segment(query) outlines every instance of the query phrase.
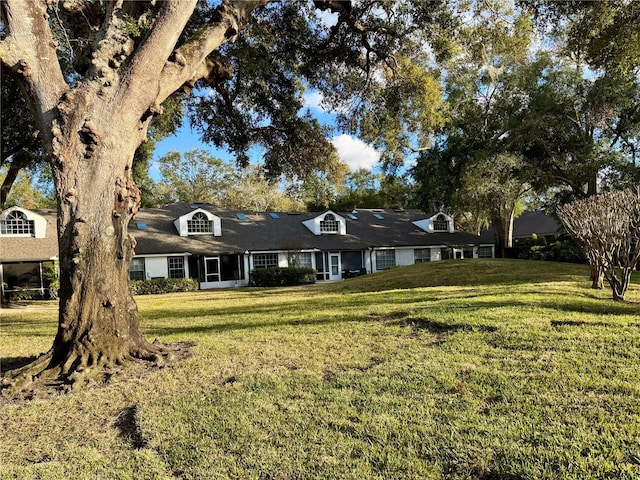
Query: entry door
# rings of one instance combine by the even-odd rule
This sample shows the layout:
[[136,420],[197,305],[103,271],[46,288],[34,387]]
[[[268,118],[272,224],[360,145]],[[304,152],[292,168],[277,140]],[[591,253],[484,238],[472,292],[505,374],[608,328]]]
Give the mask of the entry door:
[[329,253],[329,265],[330,269],[329,274],[330,272],[329,279],[332,280],[341,280],[341,261],[339,253]]
[[205,282],[220,282],[220,264],[219,257],[206,257],[205,260]]

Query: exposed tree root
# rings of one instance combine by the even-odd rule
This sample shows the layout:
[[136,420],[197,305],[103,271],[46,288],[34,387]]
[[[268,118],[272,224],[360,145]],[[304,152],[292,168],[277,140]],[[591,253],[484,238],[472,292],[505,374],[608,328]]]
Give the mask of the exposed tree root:
[[[64,392],[80,386],[105,384],[117,376],[125,376],[131,366],[137,365],[147,371],[172,365],[176,362],[190,357],[190,347],[194,344],[186,342],[171,344],[163,344],[157,340],[152,343],[144,341],[139,344],[134,344],[124,351],[111,351],[107,348],[99,349],[92,345],[78,344],[61,360],[55,360],[53,349],[41,355],[32,362],[18,369],[3,372],[1,387],[3,396],[32,398],[39,393],[47,393]],[[140,374],[139,368],[135,370]]]

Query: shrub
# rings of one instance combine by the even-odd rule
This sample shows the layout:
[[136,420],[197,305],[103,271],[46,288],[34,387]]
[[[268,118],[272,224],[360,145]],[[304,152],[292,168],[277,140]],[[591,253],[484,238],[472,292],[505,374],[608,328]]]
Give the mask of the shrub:
[[47,293],[49,299],[54,300],[59,298],[59,289],[60,283],[58,273],[58,268],[57,264],[50,265],[48,264],[43,267],[43,275],[45,282]]
[[40,300],[45,299],[45,297],[42,290],[38,289],[23,289],[19,290],[14,290],[8,293],[8,300],[12,302],[18,301],[33,300]]
[[159,294],[177,292],[198,291],[199,285],[196,280],[189,278],[178,278],[174,279],[162,278],[158,279],[142,280],[137,280],[131,281],[131,290],[134,295]]
[[251,286],[267,287],[282,286],[289,286],[315,283],[316,279],[316,271],[311,268],[287,267],[289,268],[273,267],[274,268],[259,269],[251,272],[249,282]]

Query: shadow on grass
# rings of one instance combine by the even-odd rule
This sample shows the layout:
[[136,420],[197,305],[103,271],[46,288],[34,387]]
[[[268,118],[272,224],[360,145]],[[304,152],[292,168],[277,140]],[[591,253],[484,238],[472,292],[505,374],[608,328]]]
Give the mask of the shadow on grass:
[[114,425],[118,432],[119,437],[129,443],[133,448],[138,450],[145,447],[146,443],[143,437],[137,421],[137,408],[133,405],[132,407],[128,407],[121,411],[114,421]]
[[393,323],[403,326],[408,326],[416,330],[426,330],[432,333],[439,334],[443,334],[461,332],[486,332],[490,333],[498,331],[498,327],[490,325],[476,325],[465,323],[451,323],[443,322],[427,318],[408,318]]
[[[178,334],[198,334],[217,333],[275,327],[299,326],[319,326],[337,323],[358,322],[369,322],[373,321],[365,316],[341,316],[339,317],[334,317],[318,319],[268,321],[245,323],[238,322],[228,323],[219,323],[208,325],[178,326],[155,326],[143,328],[145,334],[158,336]],[[175,313],[173,317],[179,317],[179,314]]]
[[27,365],[35,360],[39,356],[31,356],[29,357],[6,357],[0,358],[0,373],[3,373],[9,370],[13,370],[18,369]]

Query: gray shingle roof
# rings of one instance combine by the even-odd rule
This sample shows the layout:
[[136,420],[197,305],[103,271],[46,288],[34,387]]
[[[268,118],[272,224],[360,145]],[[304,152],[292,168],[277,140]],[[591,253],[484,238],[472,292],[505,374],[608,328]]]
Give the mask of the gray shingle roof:
[[539,236],[558,235],[561,229],[561,226],[557,220],[543,211],[535,211],[531,212],[525,212],[518,216],[514,222],[514,230],[513,234],[514,238],[521,238],[530,237],[534,233]]
[[[480,243],[478,236],[460,232],[452,233],[426,233],[411,222],[428,217],[418,210],[395,211],[391,210],[358,210],[356,220],[348,218],[347,214],[337,213],[346,219],[347,235],[322,234],[318,236],[309,231],[303,222],[316,217],[323,212],[288,213],[278,212],[279,218],[274,218],[268,213],[243,212],[246,219],[239,219],[234,212],[221,210],[212,205],[200,204],[196,206],[221,218],[222,236],[202,235],[180,237],[173,222],[179,217],[194,210],[189,204],[177,204],[157,209],[141,210],[129,227],[137,240],[137,255],[188,252],[195,254],[215,253],[236,253],[250,251],[317,249],[324,250],[361,250],[371,247],[383,247],[453,245],[472,245]],[[146,230],[137,230],[138,221],[146,224]],[[379,213],[383,219],[376,218],[373,213]]]
[[[346,213],[337,213],[345,218],[347,235],[330,234],[315,235],[302,223],[324,213],[320,212],[290,213],[280,211],[275,219],[268,213],[243,212],[246,218],[240,221],[235,212],[223,210],[209,204],[198,204],[197,206],[221,218],[222,236],[205,235],[179,236],[174,223],[177,218],[194,210],[190,204],[177,204],[155,209],[141,209],[129,226],[129,231],[137,239],[136,254],[145,255],[188,252],[192,254],[233,253],[278,250],[291,250],[314,249],[329,251],[365,250],[369,247],[456,246],[480,244],[480,237],[463,232],[449,233],[427,233],[411,222],[432,216],[417,210],[379,210],[359,209],[355,219],[349,218]],[[48,260],[58,255],[55,211],[35,211],[47,219],[46,239],[38,239],[31,237],[1,237],[0,242],[0,262]],[[146,229],[138,229],[138,223],[145,223]],[[373,213],[378,213],[382,218],[376,218]]]
[[0,237],[0,262],[6,263],[12,261],[39,261],[48,260],[58,256],[58,249],[56,227],[56,210],[34,210],[34,212],[42,216],[47,220],[46,233],[46,238],[22,237],[16,237],[6,236]]

